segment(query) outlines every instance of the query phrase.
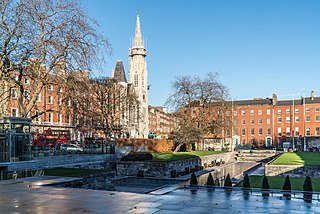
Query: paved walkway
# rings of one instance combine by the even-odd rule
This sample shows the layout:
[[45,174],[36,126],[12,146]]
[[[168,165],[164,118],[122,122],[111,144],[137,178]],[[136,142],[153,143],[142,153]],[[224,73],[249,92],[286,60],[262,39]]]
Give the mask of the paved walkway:
[[226,192],[220,188],[210,192],[205,189],[200,189],[193,193],[190,189],[173,189],[165,194],[142,194],[119,192],[115,192],[81,189],[65,188],[61,188],[46,186],[38,186],[41,184],[50,184],[70,179],[71,178],[37,177],[32,178],[2,181],[0,183],[0,213],[43,213],[48,214],[59,213],[63,214],[84,213],[154,213],[174,214],[183,213],[243,213],[248,214],[252,213],[256,214],[261,213],[293,213],[295,214],[316,213],[320,214],[320,205],[319,201],[315,200],[310,204],[306,203],[301,199],[292,198],[291,200],[281,199],[280,195],[271,196],[265,199],[258,193],[247,196],[240,191]]

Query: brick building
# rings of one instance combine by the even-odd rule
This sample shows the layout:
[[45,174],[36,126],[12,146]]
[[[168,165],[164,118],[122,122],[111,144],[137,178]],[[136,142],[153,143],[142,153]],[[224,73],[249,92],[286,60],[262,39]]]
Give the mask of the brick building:
[[278,100],[276,94],[273,94],[272,98],[232,101],[231,113],[233,118],[232,133],[232,140],[233,144],[252,144],[256,147],[282,147],[284,142],[290,143],[291,147],[297,148],[302,150],[307,148],[320,146],[320,98],[315,96],[313,90],[311,96],[293,100]]
[[170,133],[171,132],[177,128],[177,119],[174,113],[171,113],[167,112],[166,108],[162,106],[153,106],[149,105],[149,130],[150,134],[155,135],[159,138],[167,138]]

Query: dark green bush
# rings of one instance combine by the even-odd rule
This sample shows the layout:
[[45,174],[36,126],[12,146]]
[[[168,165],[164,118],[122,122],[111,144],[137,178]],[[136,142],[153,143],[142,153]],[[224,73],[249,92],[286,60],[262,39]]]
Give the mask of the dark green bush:
[[262,184],[261,188],[264,189],[270,189],[270,185],[269,184],[268,179],[265,175],[262,182]]
[[303,198],[305,202],[311,203],[312,201],[312,193],[309,193],[313,191],[312,183],[311,179],[312,178],[308,175],[305,179],[303,186],[303,191],[307,191],[303,193]]
[[153,157],[151,153],[147,152],[133,152],[135,153],[131,153],[121,158],[121,161],[141,161],[152,160]]
[[245,174],[243,181],[243,188],[251,188],[250,182],[248,174]]
[[210,172],[207,178],[207,186],[214,186],[214,181],[213,177],[211,173]]
[[232,183],[229,173],[228,173],[225,180],[224,186],[227,187],[232,187]]
[[289,176],[287,175],[284,182],[283,186],[283,190],[287,190],[291,191],[291,184]]
[[311,177],[308,175],[305,179],[303,186],[303,191],[307,191],[312,192],[313,190],[312,184]]
[[198,185],[198,181],[196,176],[194,172],[191,174],[190,185]]

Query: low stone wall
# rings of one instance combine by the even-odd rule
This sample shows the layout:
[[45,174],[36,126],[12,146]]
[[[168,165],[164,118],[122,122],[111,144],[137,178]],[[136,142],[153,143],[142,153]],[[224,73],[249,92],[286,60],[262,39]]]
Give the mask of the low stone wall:
[[65,183],[58,186],[64,187],[81,188],[86,189],[105,190],[115,190],[115,188],[111,178],[113,178],[115,175],[112,173],[101,173],[97,174],[93,174],[85,176],[83,176],[81,180],[72,182]]
[[[48,168],[63,166],[64,167],[77,167],[77,165],[94,163],[97,162],[104,162],[108,160],[112,160],[116,157],[115,155],[105,154],[94,154],[96,155],[90,154],[92,155],[77,155],[57,156],[53,156],[44,158],[37,160],[28,161],[12,162],[4,163],[0,163],[1,166],[8,166],[8,171],[19,171],[29,169],[27,170],[32,170]],[[95,164],[91,165],[94,167]]]
[[207,167],[214,162],[218,161],[227,163],[234,161],[234,152],[225,153],[195,158],[191,158],[182,160],[167,162],[151,162],[143,161],[145,162],[139,161],[122,161],[118,162],[117,167],[117,176],[142,176],[149,177],[168,178],[172,178],[177,177],[188,174],[191,172],[200,170]]
[[289,175],[291,177],[305,178],[308,175],[313,178],[320,178],[320,166],[309,166],[289,165],[272,165],[268,164],[266,165],[265,166],[265,172],[266,176],[285,176]]

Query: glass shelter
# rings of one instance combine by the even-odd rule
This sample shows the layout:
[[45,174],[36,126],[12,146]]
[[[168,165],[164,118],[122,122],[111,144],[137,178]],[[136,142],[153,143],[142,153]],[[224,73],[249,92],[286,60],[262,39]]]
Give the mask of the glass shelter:
[[32,140],[30,131],[31,119],[27,118],[13,117],[0,117],[0,162],[7,162],[22,161],[31,160],[31,145]]

